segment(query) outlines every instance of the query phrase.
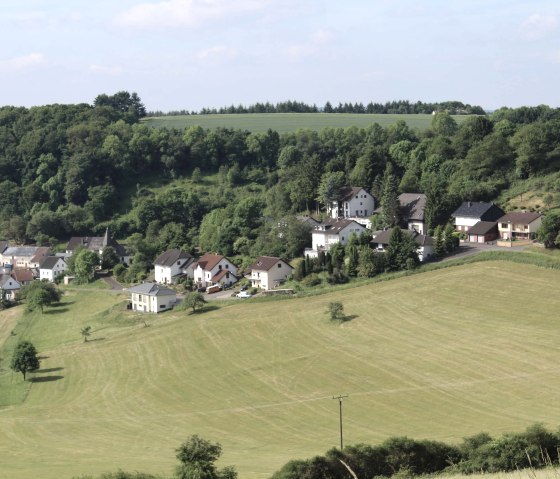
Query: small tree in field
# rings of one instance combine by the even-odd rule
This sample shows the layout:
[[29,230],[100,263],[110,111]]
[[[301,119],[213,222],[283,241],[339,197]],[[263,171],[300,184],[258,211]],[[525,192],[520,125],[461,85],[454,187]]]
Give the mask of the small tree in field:
[[53,284],[42,281],[33,281],[33,282],[23,287],[20,292],[19,297],[26,301],[26,307],[28,311],[40,310],[42,314],[44,307],[49,306],[60,301],[62,294],[60,290]]
[[344,314],[343,305],[341,302],[335,301],[337,302],[330,302],[328,306],[328,313],[330,317],[330,319],[334,321],[341,320],[344,318]]
[[16,346],[10,365],[11,369],[17,372],[22,372],[24,381],[26,378],[26,373],[29,371],[33,371],[39,369],[40,363],[36,350],[32,343],[26,341],[22,341]]
[[87,342],[88,338],[91,334],[91,326],[85,326],[85,327],[81,329],[81,335],[83,336],[84,342]]
[[221,455],[222,449],[220,443],[213,443],[196,435],[191,435],[177,450],[177,458],[181,464],[177,468],[176,477],[180,479],[237,479],[237,473],[233,467],[226,467],[220,470],[216,468],[215,463]]
[[197,309],[201,309],[207,302],[202,294],[197,292],[191,292],[184,299],[186,307],[192,308],[193,314]]

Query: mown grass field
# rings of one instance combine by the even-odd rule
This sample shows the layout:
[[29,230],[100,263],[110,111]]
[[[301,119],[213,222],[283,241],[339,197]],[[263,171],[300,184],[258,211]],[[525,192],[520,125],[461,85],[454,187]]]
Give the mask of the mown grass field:
[[[274,302],[241,301],[203,314],[170,313],[148,318],[148,328],[124,311],[118,295],[90,290],[65,297],[65,312],[25,317],[21,322],[28,325],[25,334],[16,327],[17,338],[32,339],[46,358],[24,401],[0,408],[0,478],[59,478],[124,469],[170,474],[175,464],[174,449],[192,433],[222,443],[224,450],[222,465],[235,464],[242,478],[266,478],[288,460],[321,453],[338,444],[338,404],[331,396],[348,393],[344,406],[345,443],[377,442],[394,435],[455,441],[484,430],[494,434],[520,430],[537,421],[555,429],[560,415],[560,350],[559,297],[560,271],[500,261],[491,261],[448,268],[317,296]],[[327,303],[340,299],[351,321],[335,325],[326,318]],[[6,359],[1,363],[0,388],[9,390],[21,384],[19,377],[6,370]],[[93,325],[93,341],[83,344],[78,330],[85,324]],[[8,342],[0,351],[4,354],[13,340],[0,325],[0,339]],[[0,313],[0,323],[14,320],[12,311]]]
[[[424,114],[344,114],[310,113],[276,113],[274,114],[226,114],[204,115],[186,115],[144,118],[143,122],[150,126],[158,128],[171,128],[182,129],[195,125],[199,125],[204,128],[210,129],[223,127],[246,130],[253,132],[261,132],[270,129],[283,133],[295,131],[299,129],[309,129],[319,131],[327,127],[340,128],[355,126],[362,128],[378,122],[383,128],[404,119],[411,128],[425,130],[431,125],[432,115]],[[453,117],[459,124],[469,116],[457,115]]]

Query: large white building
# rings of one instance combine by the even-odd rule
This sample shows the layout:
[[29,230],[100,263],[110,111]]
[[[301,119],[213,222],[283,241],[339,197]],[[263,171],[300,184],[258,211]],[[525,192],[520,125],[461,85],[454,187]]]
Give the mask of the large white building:
[[360,187],[350,187],[348,186],[343,188],[342,187],[340,199],[327,206],[327,212],[331,218],[349,218],[353,219],[362,218],[367,218],[372,215],[375,209],[375,201],[372,195],[364,189]]
[[351,234],[354,233],[358,236],[366,231],[365,227],[354,220],[350,219],[329,219],[318,225],[312,232],[312,249],[306,248],[304,255],[312,257],[317,257],[320,251],[328,252],[334,244],[340,243],[343,246],[345,246]]
[[154,261],[155,275],[155,282],[163,284],[175,284],[179,278],[185,275],[189,277],[193,278],[193,269],[190,267],[194,261],[194,258],[188,253],[179,249],[172,249],[163,253]]
[[46,280],[50,282],[54,282],[55,278],[62,273],[66,271],[67,267],[66,263],[62,257],[54,256],[49,256],[44,259],[39,268],[39,280]]
[[176,292],[164,286],[153,283],[143,283],[127,289],[130,294],[131,309],[135,311],[150,313],[158,313],[172,308],[177,301]]
[[248,268],[250,271],[250,278],[252,286],[253,287],[265,290],[270,290],[286,281],[291,275],[293,271],[293,267],[279,257],[261,256]]
[[237,268],[226,256],[211,253],[207,253],[190,266],[193,270],[193,277],[195,285],[199,288],[204,288],[215,285],[230,286],[238,281],[237,272]]

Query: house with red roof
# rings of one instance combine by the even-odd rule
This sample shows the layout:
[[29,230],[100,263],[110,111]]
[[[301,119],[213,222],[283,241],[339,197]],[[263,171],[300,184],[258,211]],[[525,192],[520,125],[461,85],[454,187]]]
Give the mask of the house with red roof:
[[249,266],[251,283],[253,287],[265,290],[270,290],[278,286],[287,280],[292,274],[294,268],[281,258],[268,256],[260,256],[253,264]]
[[536,232],[542,223],[543,215],[537,212],[509,212],[498,219],[498,228],[501,240],[525,240],[534,239]]
[[206,253],[194,263],[192,264],[193,276],[195,285],[199,288],[207,288],[215,285],[230,286],[238,281],[237,268],[228,258],[222,255],[210,253]]

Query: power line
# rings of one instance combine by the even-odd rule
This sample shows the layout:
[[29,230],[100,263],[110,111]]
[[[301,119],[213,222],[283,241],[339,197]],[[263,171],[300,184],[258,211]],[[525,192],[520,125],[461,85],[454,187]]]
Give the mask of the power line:
[[342,411],[342,403],[343,399],[348,397],[348,395],[341,395],[337,396],[333,396],[332,399],[337,399],[339,402],[339,413],[340,433],[340,449],[342,452],[343,448],[343,432]]

